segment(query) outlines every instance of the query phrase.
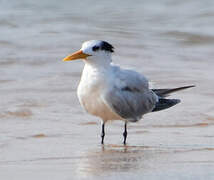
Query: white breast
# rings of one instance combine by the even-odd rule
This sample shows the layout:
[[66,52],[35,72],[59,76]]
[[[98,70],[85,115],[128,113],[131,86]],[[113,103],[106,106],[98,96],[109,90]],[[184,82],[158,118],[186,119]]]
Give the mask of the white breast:
[[80,83],[78,87],[78,92],[77,90],[79,100],[81,104],[87,112],[91,114],[99,117],[103,119],[103,121],[112,120],[122,119],[121,117],[114,112],[107,106],[105,104],[102,99],[102,94],[105,89],[110,87],[109,86],[108,77],[105,73],[107,72],[103,71],[98,71],[94,69],[89,66],[85,65],[82,75]]

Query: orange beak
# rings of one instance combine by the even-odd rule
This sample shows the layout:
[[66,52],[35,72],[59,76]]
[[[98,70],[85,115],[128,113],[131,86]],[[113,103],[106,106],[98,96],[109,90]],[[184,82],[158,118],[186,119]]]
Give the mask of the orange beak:
[[78,51],[77,51],[74,53],[70,55],[69,55],[62,60],[65,61],[70,61],[80,59],[84,59],[89,56],[91,56],[82,52],[84,51],[80,50]]

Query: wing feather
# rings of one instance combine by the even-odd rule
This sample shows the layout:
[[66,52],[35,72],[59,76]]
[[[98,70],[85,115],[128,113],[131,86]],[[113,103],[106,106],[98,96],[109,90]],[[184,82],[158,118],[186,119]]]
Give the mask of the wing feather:
[[113,82],[115,82],[113,86],[103,95],[103,99],[106,105],[109,107],[116,113],[123,118],[131,121],[135,121],[139,120],[142,116],[142,115],[151,111],[152,111],[155,106],[157,98],[157,97],[153,91],[149,90],[148,86],[148,82],[146,78],[140,74],[130,70],[125,70],[117,69],[118,72],[117,72]]

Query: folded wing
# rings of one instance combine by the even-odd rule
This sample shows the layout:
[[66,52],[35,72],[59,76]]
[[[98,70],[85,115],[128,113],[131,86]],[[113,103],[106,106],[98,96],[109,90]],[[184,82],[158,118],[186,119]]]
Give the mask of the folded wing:
[[109,107],[122,118],[133,122],[139,120],[144,114],[152,111],[155,106],[157,99],[157,97],[153,91],[149,90],[148,85],[148,81],[141,75],[133,71],[129,70],[120,70],[115,77],[114,82],[116,82],[112,88],[107,90],[106,92],[103,96],[103,100],[108,107]]

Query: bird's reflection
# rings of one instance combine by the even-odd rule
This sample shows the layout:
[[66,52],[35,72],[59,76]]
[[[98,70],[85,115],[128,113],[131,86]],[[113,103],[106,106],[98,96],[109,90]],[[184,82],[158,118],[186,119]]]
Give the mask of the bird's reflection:
[[106,146],[101,146],[99,150],[95,150],[90,152],[87,152],[84,157],[78,164],[78,171],[83,175],[94,175],[106,173],[111,172],[127,172],[129,171],[143,169],[148,167],[148,163],[146,162],[150,161],[154,154],[154,151],[151,150],[151,147],[141,146],[128,146],[108,145],[104,145]]

